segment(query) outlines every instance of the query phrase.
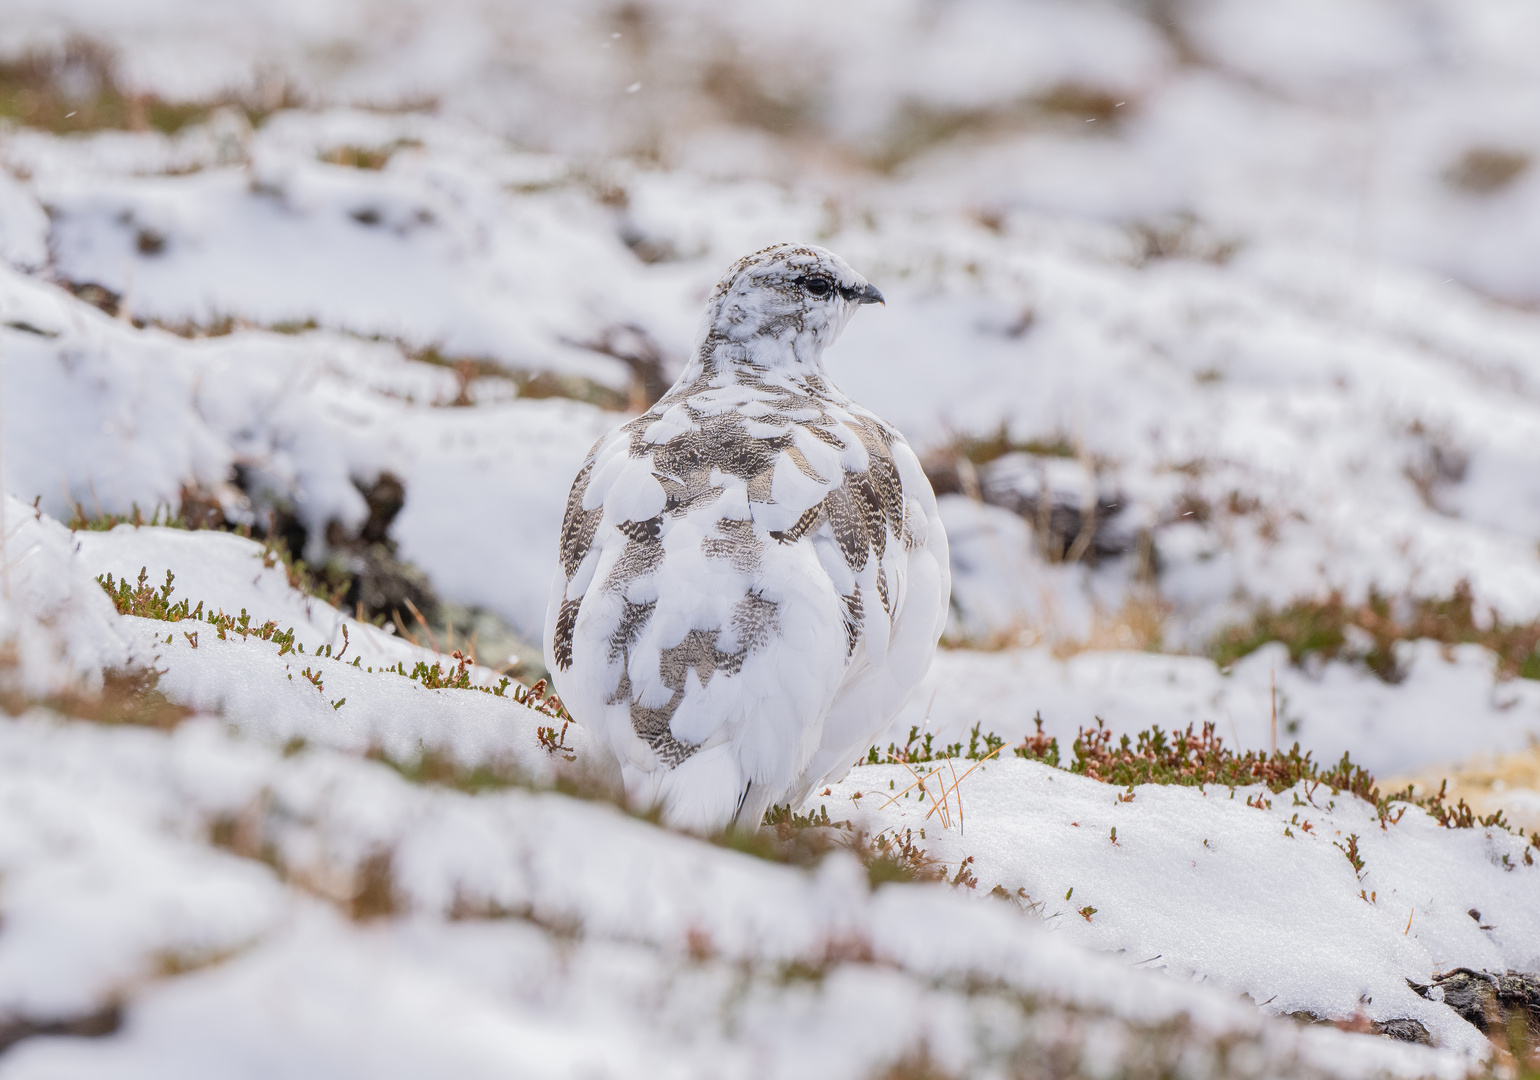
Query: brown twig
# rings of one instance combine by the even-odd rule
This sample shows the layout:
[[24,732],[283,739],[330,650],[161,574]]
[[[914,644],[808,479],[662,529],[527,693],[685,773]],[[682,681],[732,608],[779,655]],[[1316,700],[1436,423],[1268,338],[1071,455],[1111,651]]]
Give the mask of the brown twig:
[[442,654],[438,646],[430,627],[423,615],[409,597],[403,597],[404,602],[425,633],[434,652]]
[[416,636],[408,632],[401,618],[397,609],[392,609],[391,615],[393,623],[401,637],[415,646],[422,647]]
[[[993,751],[978,760],[963,773],[960,777],[956,776],[954,768],[954,784],[951,790],[958,791],[960,783],[967,778],[977,768],[998,754],[1005,748],[1003,744]],[[959,794],[959,816],[961,820],[961,799]],[[943,794],[947,792],[943,787]],[[947,759],[950,765],[951,759]],[[929,813],[926,814],[928,819]]]
[[1271,737],[1271,750],[1272,756],[1277,757],[1277,714],[1276,691],[1276,671],[1274,667],[1270,671]]

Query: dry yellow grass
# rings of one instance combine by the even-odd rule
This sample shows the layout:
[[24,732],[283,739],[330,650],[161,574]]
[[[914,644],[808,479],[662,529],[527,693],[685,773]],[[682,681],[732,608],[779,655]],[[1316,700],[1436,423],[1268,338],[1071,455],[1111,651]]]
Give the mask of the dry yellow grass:
[[1441,781],[1447,777],[1450,803],[1462,797],[1480,816],[1501,809],[1512,824],[1527,831],[1540,829],[1540,741],[1535,741],[1528,749],[1508,754],[1484,754],[1449,766],[1431,767],[1401,777],[1381,779],[1382,790],[1399,790],[1411,782],[1420,794],[1436,791]]
[[1118,610],[1109,612],[1098,609],[1093,612],[1089,630],[1081,637],[1064,627],[1051,595],[1043,596],[1044,616],[1037,620],[1019,619],[1011,625],[982,636],[944,635],[941,642],[942,647],[994,652],[1049,643],[1054,656],[1061,660],[1089,650],[1118,650],[1163,651],[1163,627],[1170,608],[1153,590],[1140,588],[1132,591]]
[[1087,650],[1128,650],[1161,651],[1164,621],[1169,613],[1169,606],[1153,590],[1137,589],[1130,592],[1120,609],[1113,613],[1095,612],[1089,633],[1082,639],[1061,638],[1054,641],[1053,654],[1060,660]]

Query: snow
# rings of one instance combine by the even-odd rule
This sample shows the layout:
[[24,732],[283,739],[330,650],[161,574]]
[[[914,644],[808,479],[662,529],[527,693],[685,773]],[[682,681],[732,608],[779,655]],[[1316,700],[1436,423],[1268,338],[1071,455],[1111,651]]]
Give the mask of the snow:
[[[214,851],[193,838],[148,830],[125,809],[168,816],[181,813],[174,787],[157,793],[152,781],[168,764],[154,737],[136,731],[119,740],[124,754],[150,776],[131,781],[95,769],[92,784],[60,783],[60,742],[73,743],[77,758],[93,741],[78,731],[41,729],[53,738],[18,739],[27,724],[18,720],[6,724],[3,855],[7,887],[4,907],[7,929],[0,947],[0,1005],[8,1014],[30,1016],[68,1015],[95,1009],[116,987],[152,977],[161,958],[211,956],[242,947],[276,928],[283,915],[283,890],[259,864]],[[76,764],[89,769],[88,757]]]
[[[965,1067],[990,1045],[1011,1046],[1010,992],[1037,994],[1138,1027],[1186,1013],[1198,1030],[1260,1040],[1279,1059],[1297,1055],[1337,1074],[1457,1075],[1460,1059],[1325,1032],[1270,1025],[1230,996],[1087,952],[1005,904],[967,899],[938,886],[868,889],[858,865],[835,856],[812,874],[704,846],[599,806],[517,790],[477,797],[411,785],[379,765],[319,748],[288,756],[195,719],[170,732],[99,730],[31,715],[5,724],[3,766],[28,782],[7,782],[8,799],[29,811],[6,814],[7,917],[41,921],[31,940],[74,940],[109,901],[147,918],[111,936],[112,949],[87,966],[55,969],[57,1000],[97,1001],[170,954],[192,971],[176,980],[141,983],[130,1026],[110,1041],[31,1040],[6,1057],[5,1075],[196,1075],[222,1047],[255,1074],[277,1062],[295,1073],[422,1075],[439,1056],[477,1071],[513,1061],[565,1075],[583,1067],[624,1074],[660,1061],[691,1075],[711,1061],[739,1075],[756,1061],[772,1075],[795,1075],[807,1046],[860,1072],[907,1049],[880,1020],[903,1015],[947,1064]],[[198,832],[228,814],[243,815],[289,883],[346,890],[348,870],[379,850],[390,850],[409,918],[352,925],[255,862],[210,852],[197,890],[171,895],[169,866],[194,857]],[[17,905],[57,869],[19,846],[47,804],[70,808],[76,828],[108,813],[112,843],[64,849],[77,861],[99,860],[97,901],[31,912]],[[785,980],[775,972],[794,961],[833,964],[821,984]],[[444,920],[483,906],[530,914],[529,920]],[[720,1016],[722,980],[746,980],[737,1006]],[[957,989],[962,975],[1000,982],[1001,991]],[[24,959],[0,953],[0,972],[25,971]],[[532,1030],[567,1034],[553,1041],[521,1037]]]
[[[1359,1010],[1372,1019],[1410,1016],[1425,1023],[1441,1044],[1478,1051],[1482,1037],[1445,1010],[1408,990],[1405,978],[1426,982],[1460,955],[1471,968],[1532,970],[1540,955],[1540,921],[1533,900],[1540,869],[1520,864],[1527,842],[1502,830],[1449,831],[1413,809],[1399,823],[1380,829],[1373,806],[1323,787],[1303,784],[1275,795],[1257,788],[1138,786],[1125,804],[1108,785],[1033,762],[1007,760],[985,763],[950,795],[951,770],[938,769],[937,779],[948,784],[952,814],[964,803],[958,830],[943,830],[917,792],[891,799],[913,783],[913,773],[899,765],[859,767],[821,803],[835,819],[850,815],[870,828],[923,828],[945,838],[930,849],[950,862],[971,854],[979,891],[998,886],[1044,904],[1041,914],[1072,940],[1152,961],[1159,969],[1220,982],[1283,1014],[1302,1009],[1346,1018]],[[1359,876],[1340,849],[1351,833],[1367,869]],[[1474,907],[1494,929],[1483,931],[1466,912]],[[1076,913],[1086,904],[1097,909],[1088,920]],[[1262,796],[1264,809],[1246,804]]]
[[[10,366],[3,429],[5,482],[54,515],[144,512],[179,504],[185,487],[203,487],[250,521],[270,505],[291,506],[318,543],[332,521],[355,529],[368,514],[359,486],[387,471],[402,477],[408,493],[397,530],[406,553],[439,579],[446,597],[495,609],[517,625],[539,631],[566,486],[585,453],[610,422],[599,410],[565,401],[494,401],[482,410],[450,410],[457,382],[447,369],[405,360],[395,348],[321,332],[294,336],[252,331],[190,342],[161,332],[140,333],[24,278],[0,275],[7,321],[29,328],[0,330]],[[225,482],[232,464],[249,470],[255,507]],[[478,543],[469,553],[460,545],[473,536]],[[444,547],[446,529],[459,541]]]
[[[189,620],[174,623],[124,616],[118,627],[141,660],[147,657],[159,673],[158,688],[174,700],[218,715],[247,734],[278,746],[297,740],[361,753],[379,752],[406,763],[433,751],[467,768],[489,763],[533,782],[551,783],[555,776],[550,756],[538,747],[529,711],[505,696],[425,688],[402,674],[382,677],[383,671],[425,663],[451,669],[455,661],[346,616],[323,601],[290,588],[282,565],[266,566],[262,545],[231,534],[121,525],[107,533],[78,533],[76,563],[88,574],[134,580],[141,568],[157,588],[169,569],[174,573],[172,602],[202,603],[207,613],[248,614],[254,627],[271,620],[294,635],[295,651],[284,652],[280,644],[231,632],[221,639],[212,626]],[[473,686],[494,687],[500,682],[493,671],[473,666],[467,669]],[[584,732],[573,730],[568,743],[582,748]],[[319,685],[303,677],[313,670]]]
[[[258,145],[251,168],[208,169],[189,178],[154,177],[105,185],[64,182],[45,196],[62,221],[55,231],[55,265],[70,279],[94,281],[130,298],[134,314],[174,324],[206,324],[231,315],[262,325],[315,322],[364,334],[383,334],[458,356],[486,356],[513,368],[570,370],[600,380],[623,379],[617,363],[573,347],[593,321],[635,321],[618,301],[638,291],[604,273],[579,280],[549,274],[548,250],[561,249],[572,263],[604,268],[622,266],[615,237],[594,251],[598,230],[567,222],[535,200],[510,200],[485,190],[487,176],[463,177],[450,161],[412,169],[410,149],[379,173],[276,155],[270,161]],[[136,257],[136,248],[165,245],[150,256]],[[485,233],[490,220],[503,223],[495,234]]]
[[27,269],[35,269],[47,263],[48,218],[30,191],[21,183],[7,173],[0,172],[0,261]]
[[[473,1073],[521,1062],[531,1068],[630,1073],[638,1062],[769,1064],[772,1075],[796,1075],[809,1045],[861,1072],[906,1050],[858,1024],[821,1022],[809,1041],[808,1009],[829,1017],[910,1015],[917,1038],[958,1069],[979,1066],[1024,1031],[997,997],[946,989],[964,975],[1120,1019],[1128,1034],[1183,1012],[1206,1031],[1262,1040],[1267,1060],[1312,1059],[1333,1074],[1454,1075],[1485,1043],[1451,1012],[1404,989],[1449,965],[1534,967],[1539,937],[1523,840],[1498,830],[1446,831],[1414,809],[1382,832],[1367,804],[1303,785],[1260,810],[1244,802],[1266,789],[1138,787],[1127,804],[1108,786],[1025,761],[990,761],[963,782],[958,830],[942,828],[909,799],[877,807],[885,781],[909,782],[902,766],[862,766],[815,804],[867,828],[927,830],[929,852],[954,867],[969,855],[977,888],[868,887],[853,859],[833,855],[813,874],[719,850],[595,804],[543,792],[559,763],[532,738],[541,716],[475,690],[429,691],[400,676],[312,656],[344,620],[333,608],[288,590],[280,567],[263,568],[261,545],[225,534],[120,526],[111,532],[70,534],[11,500],[9,510],[59,540],[77,582],[99,567],[173,566],[185,595],[289,619],[326,689],[291,677],[301,658],[266,641],[216,638],[207,624],[178,623],[100,616],[139,656],[151,651],[164,693],[220,716],[187,720],[171,731],[102,727],[37,711],[0,724],[5,797],[0,858],[6,881],[0,984],[7,1010],[23,1016],[85,1015],[129,989],[131,1023],[109,1041],[29,1040],[7,1056],[3,1075],[195,1075],[220,1053],[238,1055],[246,1068],[413,1076],[446,1059]],[[1267,1026],[1235,993],[1275,1011],[1422,1020],[1451,1057],[1364,1042],[1328,1048],[1330,1032]],[[410,783],[363,752],[406,762],[431,749],[466,767],[497,763],[529,785],[476,796]],[[402,919],[352,925],[316,897],[351,903],[365,865],[385,852]],[[773,973],[854,940],[866,943],[835,964],[812,1002]],[[361,656],[421,653],[348,620]],[[718,1000],[723,978],[747,963],[751,990],[725,1019]],[[1047,902],[1033,916],[981,895],[996,885]],[[1362,879],[1330,839],[1358,835]],[[1070,888],[1096,911],[1087,923],[1056,896]],[[464,921],[476,911],[528,913],[525,920]],[[1218,678],[1189,658],[1190,682]],[[1481,931],[1464,911],[1474,906],[1495,929]],[[549,1044],[524,1032],[566,1032]],[[196,648],[177,632],[199,626]]]
[[0,631],[0,666],[4,687],[36,695],[77,687],[100,687],[103,669],[124,666],[131,658],[130,640],[115,618],[113,606],[91,578],[72,549],[72,536],[62,526],[9,496],[0,496]]
[[427,569],[441,595],[455,602],[492,608],[537,640],[542,627],[550,582],[539,575],[554,572],[559,527],[569,487],[590,447],[610,427],[610,420],[595,409],[559,400],[513,402],[476,409],[473,416],[429,415],[416,427],[406,501],[393,529],[404,557]]
[[[804,806],[871,829],[912,829],[953,878],[964,858],[978,885],[867,885],[855,860],[834,854],[812,869],[766,863],[565,792],[598,788],[578,725],[553,755],[536,734],[552,717],[479,690],[432,690],[385,667],[447,660],[296,592],[251,540],[148,526],[71,532],[61,522],[210,501],[248,525],[292,514],[314,561],[368,518],[365,492],[388,472],[406,492],[389,537],[445,601],[489,611],[537,638],[569,482],[589,448],[638,404],[637,360],[682,367],[710,284],[745,251],[795,238],[834,249],[886,294],[828,354],[833,380],[941,463],[954,442],[1006,433],[1016,445],[939,499],[954,555],[950,643],[882,745],[918,726],[948,743],[978,724],[1014,740],[1042,725],[1064,745],[1099,717],[1117,734],[1210,723],[1231,746],[1267,749],[1276,688],[1279,743],[1427,784],[1463,760],[1487,797],[1533,828],[1540,682],[1504,676],[1478,645],[1398,644],[1402,681],[1387,684],[1350,659],[1294,665],[1272,644],[1222,670],[1203,654],[1215,633],[1265,604],[1332,595],[1443,598],[1468,581],[1480,620],[1540,618],[1540,321],[1537,15],[1523,0],[1280,0],[1131,5],[1047,0],[749,7],[666,0],[627,5],[365,0],[265,4],[16,0],[0,28],[0,57],[102,43],[119,88],[209,107],[176,132],[0,130],[0,860],[0,1025],[76,1018],[121,1002],[123,1027],[105,1038],[26,1037],[0,1055],[0,1076],[873,1075],[923,1047],[942,1073],[993,1076],[1064,1053],[1087,1075],[1173,1053],[1172,1073],[1463,1076],[1489,1045],[1445,1007],[1406,988],[1452,966],[1540,968],[1534,875],[1520,839],[1499,829],[1445,830],[1414,808],[1386,828],[1348,795],[1216,788],[1114,788],[1008,756],[968,775],[950,827],[910,798],[876,809],[901,766],[863,766]],[[117,614],[93,578],[140,570],[195,603],[295,629],[295,647]],[[1030,500],[1047,490],[1065,507],[1115,501],[1120,555],[1051,562],[1030,518],[971,497]],[[110,722],[91,696],[143,664],[189,716],[162,730]],[[1433,1051],[1277,1019],[1298,1008],[1339,1020],[1417,1017],[1440,1044]],[[410,778],[431,762],[493,783],[476,794]],[[395,907],[370,918],[357,910],[387,864]],[[1334,844],[1357,835],[1363,878]]]

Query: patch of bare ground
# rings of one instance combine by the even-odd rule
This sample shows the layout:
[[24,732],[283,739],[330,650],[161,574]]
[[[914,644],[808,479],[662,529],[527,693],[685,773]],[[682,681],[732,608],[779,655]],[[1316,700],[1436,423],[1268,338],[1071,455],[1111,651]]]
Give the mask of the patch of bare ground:
[[206,119],[218,108],[238,108],[254,124],[275,110],[299,103],[294,91],[282,82],[262,86],[246,100],[228,96],[216,100],[192,102],[171,101],[132,88],[122,81],[112,49],[89,38],[74,37],[55,48],[32,50],[0,62],[0,117],[21,125],[64,135],[103,130],[158,131],[169,134]]

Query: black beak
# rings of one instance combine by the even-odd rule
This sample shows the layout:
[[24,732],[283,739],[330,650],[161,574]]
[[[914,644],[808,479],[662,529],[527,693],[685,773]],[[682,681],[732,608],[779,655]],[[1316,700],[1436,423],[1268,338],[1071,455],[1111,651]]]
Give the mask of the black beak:
[[849,290],[846,294],[847,300],[859,304],[886,304],[882,293],[874,285],[868,284],[862,288]]

